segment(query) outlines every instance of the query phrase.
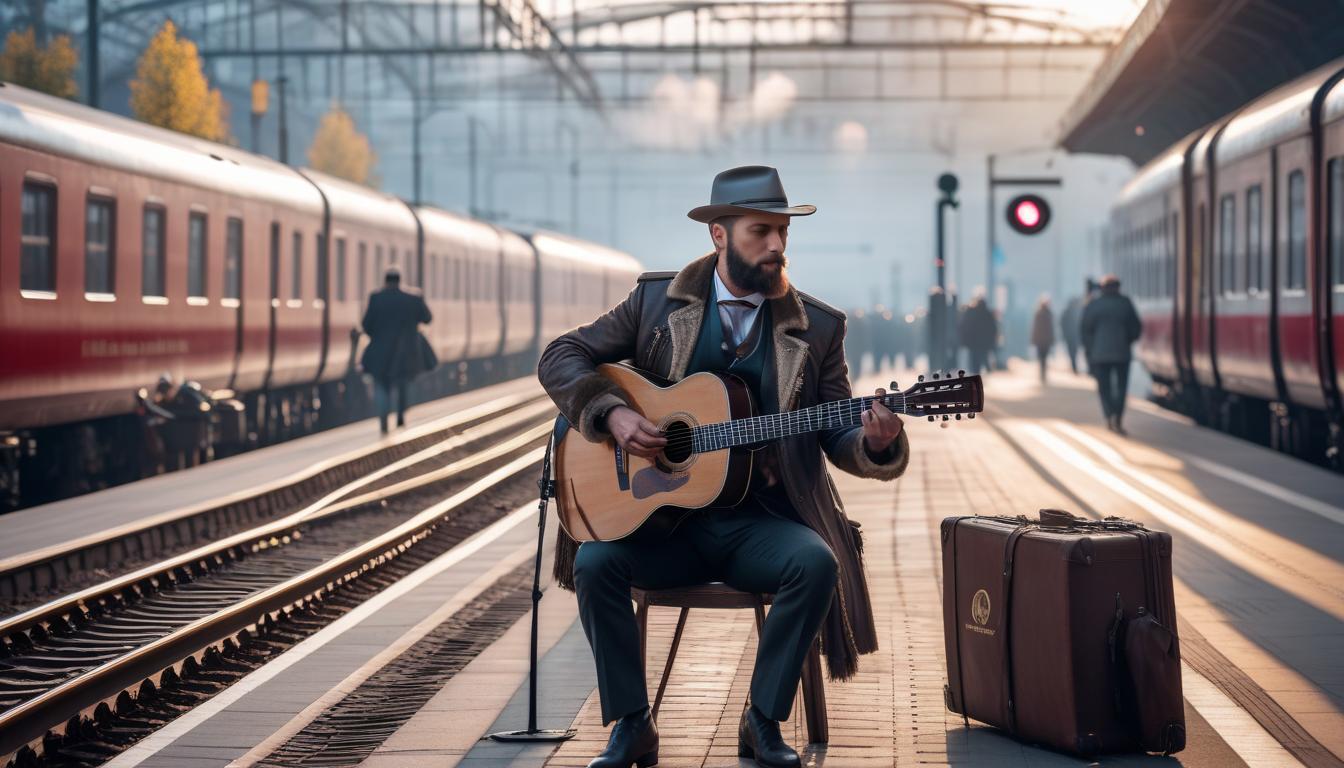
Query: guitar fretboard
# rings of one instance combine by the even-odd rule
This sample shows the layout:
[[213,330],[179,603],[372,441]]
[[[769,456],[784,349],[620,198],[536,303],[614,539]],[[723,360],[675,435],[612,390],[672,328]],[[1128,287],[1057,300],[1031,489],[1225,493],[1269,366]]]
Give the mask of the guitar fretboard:
[[692,429],[692,453],[713,451],[811,432],[861,425],[862,413],[870,408],[873,403],[880,400],[888,408],[897,413],[907,413],[904,393],[896,392],[880,396],[875,395],[831,402],[785,413],[772,414],[698,426]]

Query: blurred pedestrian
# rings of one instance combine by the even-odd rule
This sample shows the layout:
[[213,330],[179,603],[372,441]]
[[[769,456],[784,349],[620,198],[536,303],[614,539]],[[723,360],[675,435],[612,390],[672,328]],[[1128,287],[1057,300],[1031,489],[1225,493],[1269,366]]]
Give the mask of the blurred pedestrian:
[[386,270],[383,288],[371,294],[362,322],[363,331],[370,336],[370,341],[361,358],[361,368],[373,377],[381,433],[387,434],[392,395],[396,395],[397,427],[404,427],[409,383],[418,374],[433,369],[437,363],[432,349],[418,331],[418,324],[431,322],[432,315],[420,294],[402,290],[400,286],[400,270],[393,265]]
[[1071,368],[1074,373],[1078,374],[1077,355],[1081,342],[1081,331],[1080,326],[1083,308],[1092,295],[1096,287],[1092,277],[1087,277],[1085,283],[1085,289],[1082,295],[1070,298],[1060,318],[1060,329],[1066,346]]
[[1096,378],[1103,411],[1109,429],[1121,435],[1125,434],[1122,423],[1131,359],[1131,346],[1141,335],[1141,323],[1132,301],[1120,293],[1120,282],[1115,275],[1106,275],[1100,282],[1100,294],[1087,303],[1082,314],[1081,335],[1089,370]]
[[962,313],[958,326],[958,335],[961,345],[967,349],[969,372],[977,374],[987,367],[989,354],[996,344],[998,333],[997,320],[987,305],[983,292],[978,292]]
[[1053,316],[1048,295],[1043,294],[1039,300],[1033,317],[1030,341],[1037,353],[1040,380],[1043,385],[1046,381],[1048,357],[1055,341]]

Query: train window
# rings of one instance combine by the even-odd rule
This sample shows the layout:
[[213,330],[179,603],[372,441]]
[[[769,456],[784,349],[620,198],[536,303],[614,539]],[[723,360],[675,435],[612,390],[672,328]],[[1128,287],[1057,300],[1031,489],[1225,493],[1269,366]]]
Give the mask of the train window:
[[1209,281],[1206,273],[1208,269],[1209,262],[1205,246],[1206,240],[1206,217],[1205,206],[1201,203],[1198,207],[1198,226],[1196,234],[1197,246],[1194,259],[1197,263],[1201,277],[1198,281],[1199,299],[1202,300],[1207,295]]
[[1235,236],[1235,198],[1231,193],[1222,197],[1220,201],[1219,224],[1219,262],[1221,293],[1224,297],[1236,293],[1237,286]]
[[86,295],[92,294],[98,298],[115,295],[115,203],[111,199],[92,197],[86,202],[85,249],[85,263],[84,288]]
[[335,275],[336,301],[346,301],[347,262],[346,251],[346,240],[339,237],[336,241],[335,270]]
[[165,230],[166,214],[164,209],[156,206],[145,206],[143,213],[142,236],[142,297],[166,298],[165,261]]
[[357,297],[362,301],[368,296],[368,274],[367,243],[360,241],[357,247]]
[[279,222],[273,222],[271,226],[270,249],[270,269],[269,284],[270,290],[269,294],[273,307],[278,303],[280,292],[280,269],[281,231]]
[[295,231],[292,235],[292,274],[290,300],[302,300],[302,276],[303,238],[301,232]]
[[243,223],[241,219],[232,216],[226,223],[226,239],[224,271],[223,298],[237,301],[241,296],[241,273],[243,261]]
[[1175,292],[1177,268],[1180,238],[1179,214],[1174,211],[1171,216],[1170,239],[1167,272],[1168,285],[1167,296],[1173,296]]
[[1265,276],[1263,258],[1262,233],[1262,194],[1260,185],[1254,185],[1246,191],[1246,281],[1248,293],[1261,293],[1265,287]]
[[1344,157],[1334,157],[1327,163],[1327,240],[1333,277],[1333,285],[1344,286]]
[[1286,272],[1284,288],[1290,290],[1305,288],[1306,246],[1306,197],[1305,176],[1301,169],[1288,174],[1288,250],[1286,262]]
[[315,294],[319,301],[325,302],[329,296],[329,276],[328,272],[329,264],[329,255],[327,251],[326,235],[319,231],[315,236],[316,246],[316,264],[315,275],[316,279]]
[[207,214],[192,211],[189,215],[188,238],[188,259],[187,292],[188,298],[205,298],[207,294]]
[[55,264],[54,260],[55,248],[56,189],[50,185],[28,182],[23,185],[22,204],[20,286],[21,290],[54,293],[56,289]]

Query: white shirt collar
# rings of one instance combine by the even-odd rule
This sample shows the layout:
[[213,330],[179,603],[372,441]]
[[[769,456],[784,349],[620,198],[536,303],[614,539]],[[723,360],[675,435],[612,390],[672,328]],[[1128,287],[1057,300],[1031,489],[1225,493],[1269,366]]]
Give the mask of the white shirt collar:
[[759,292],[755,292],[746,296],[740,297],[734,296],[721,279],[716,268],[713,270],[716,302],[728,300],[741,300],[750,302],[757,308],[765,301],[764,296]]

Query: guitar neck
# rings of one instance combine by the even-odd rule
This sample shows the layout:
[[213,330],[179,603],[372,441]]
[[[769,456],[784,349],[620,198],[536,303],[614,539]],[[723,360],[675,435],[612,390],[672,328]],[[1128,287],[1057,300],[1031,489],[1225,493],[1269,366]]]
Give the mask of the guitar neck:
[[791,412],[765,415],[698,426],[692,429],[692,452],[696,453],[714,451],[807,433],[860,425],[863,412],[869,409],[874,402],[880,401],[895,413],[908,414],[904,393],[894,392],[881,396],[869,396],[830,402]]

